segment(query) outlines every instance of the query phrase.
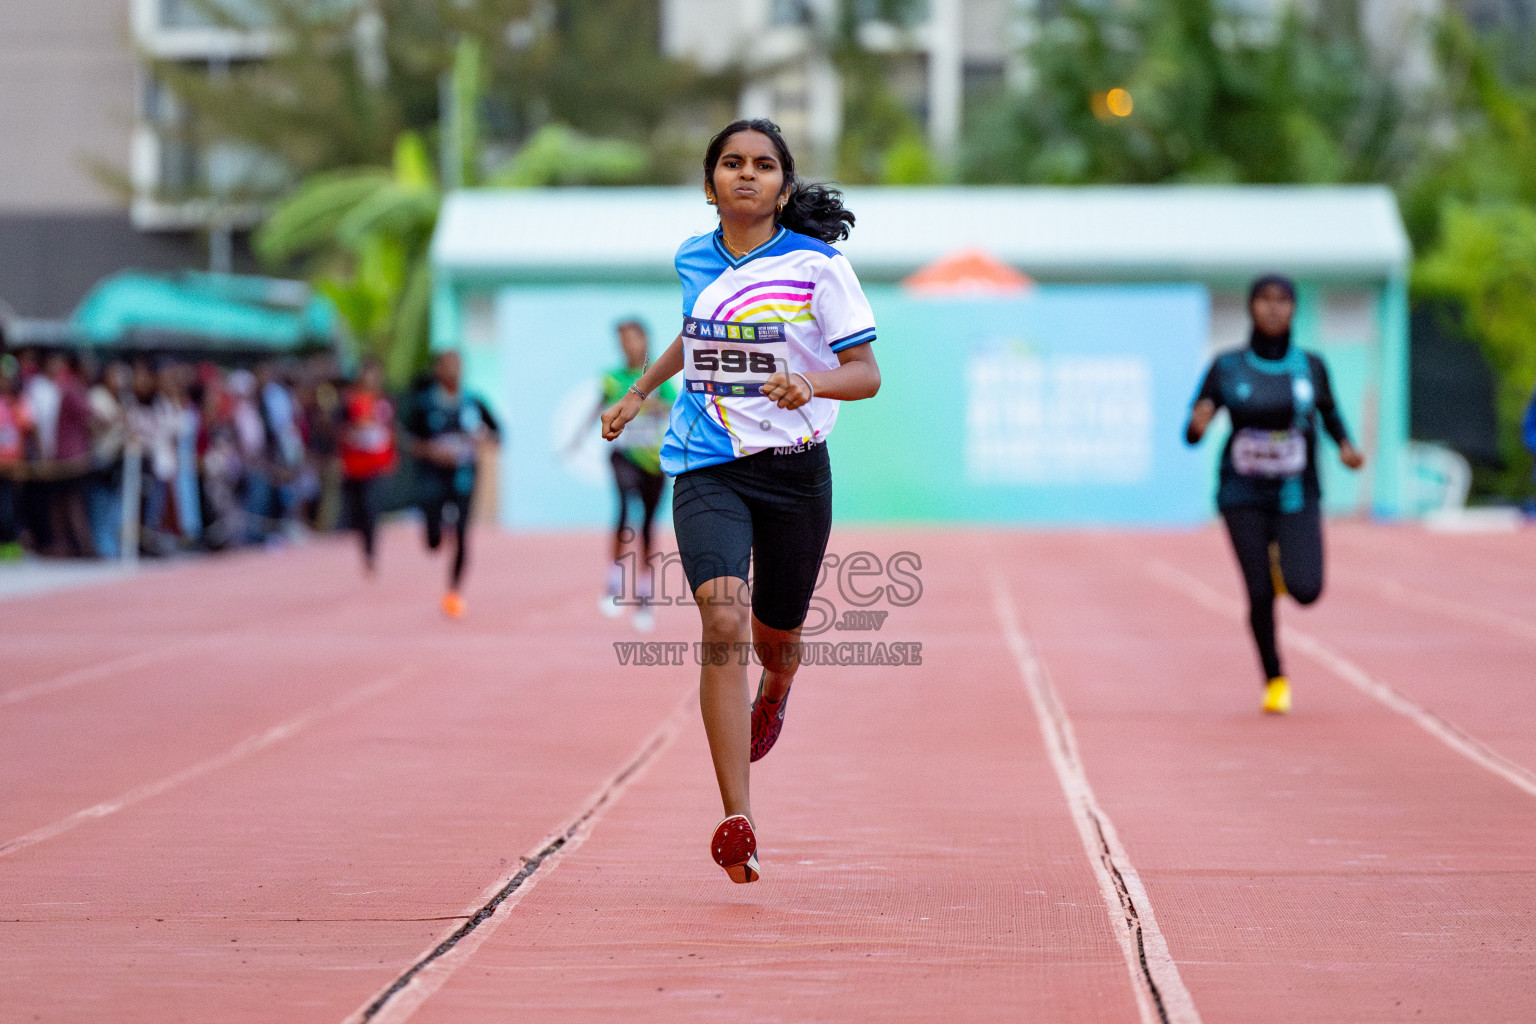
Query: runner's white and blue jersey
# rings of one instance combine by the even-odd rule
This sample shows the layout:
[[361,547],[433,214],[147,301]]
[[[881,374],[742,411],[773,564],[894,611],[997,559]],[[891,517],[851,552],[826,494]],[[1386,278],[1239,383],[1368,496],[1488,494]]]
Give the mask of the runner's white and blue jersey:
[[761,386],[773,372],[811,372],[838,367],[837,352],[875,340],[874,316],[846,257],[821,240],[780,227],[769,241],[739,259],[728,252],[719,231],[689,239],[678,250],[676,265],[683,289],[684,380],[661,451],[662,471],[674,475],[770,449],[823,442],[837,420],[839,401],[817,397],[799,409],[785,410],[760,394]]

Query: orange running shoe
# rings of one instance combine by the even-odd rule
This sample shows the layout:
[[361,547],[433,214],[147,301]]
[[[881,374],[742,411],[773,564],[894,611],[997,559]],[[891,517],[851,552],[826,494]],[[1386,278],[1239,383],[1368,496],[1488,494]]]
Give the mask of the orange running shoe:
[[711,844],[713,859],[725,870],[732,881],[741,884],[753,882],[760,877],[754,830],[749,820],[742,814],[729,816],[717,826]]
[[442,611],[449,619],[460,619],[465,615],[467,608],[465,601],[460,595],[454,592],[449,592],[442,600]]

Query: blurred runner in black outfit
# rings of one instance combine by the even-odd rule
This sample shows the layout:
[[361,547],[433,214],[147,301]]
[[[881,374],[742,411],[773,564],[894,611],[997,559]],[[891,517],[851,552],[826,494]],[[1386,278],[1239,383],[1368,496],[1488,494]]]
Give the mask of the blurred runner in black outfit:
[[1291,329],[1296,307],[1295,285],[1286,277],[1268,275],[1253,282],[1248,299],[1253,325],[1248,348],[1219,355],[1205,376],[1185,431],[1188,444],[1199,443],[1219,407],[1228,408],[1233,429],[1222,455],[1217,503],[1228,530],[1248,592],[1251,626],[1266,677],[1263,711],[1283,715],[1291,710],[1291,689],[1281,667],[1275,636],[1274,603],[1277,592],[1288,593],[1304,606],[1319,598],[1323,584],[1321,494],[1316,461],[1317,423],[1319,419],[1339,448],[1341,462],[1357,470],[1365,461],[1350,441],[1333,396],[1327,368],[1321,357],[1291,344]]
[[435,356],[431,381],[417,392],[406,424],[413,454],[418,461],[418,502],[425,517],[427,546],[434,551],[440,546],[445,522],[455,530],[455,549],[448,590],[441,605],[449,618],[461,618],[467,609],[460,591],[467,557],[467,538],[475,484],[477,455],[482,442],[498,440],[501,432],[494,416],[481,398],[464,393],[461,383],[462,367],[459,353],[450,350]]

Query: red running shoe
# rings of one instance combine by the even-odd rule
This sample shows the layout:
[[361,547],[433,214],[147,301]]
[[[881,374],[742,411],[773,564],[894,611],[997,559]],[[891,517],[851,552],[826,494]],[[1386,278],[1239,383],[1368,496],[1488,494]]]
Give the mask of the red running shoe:
[[712,854],[717,864],[724,868],[732,881],[740,884],[753,882],[760,877],[754,830],[749,820],[743,815],[729,816],[717,826],[711,844]]
[[787,708],[788,692],[777,702],[766,701],[764,694],[766,676],[764,672],[751,712],[751,743],[750,760],[754,762],[761,759],[772,749],[782,729]]

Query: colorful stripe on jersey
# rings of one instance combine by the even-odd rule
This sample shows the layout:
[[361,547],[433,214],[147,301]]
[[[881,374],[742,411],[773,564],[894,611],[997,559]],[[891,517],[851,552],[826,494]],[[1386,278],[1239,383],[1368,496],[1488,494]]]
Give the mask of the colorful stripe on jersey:
[[756,282],[743,288],[718,304],[713,314],[715,319],[739,322],[767,318],[780,322],[798,323],[815,321],[811,310],[811,301],[815,286],[813,282],[786,279]]

